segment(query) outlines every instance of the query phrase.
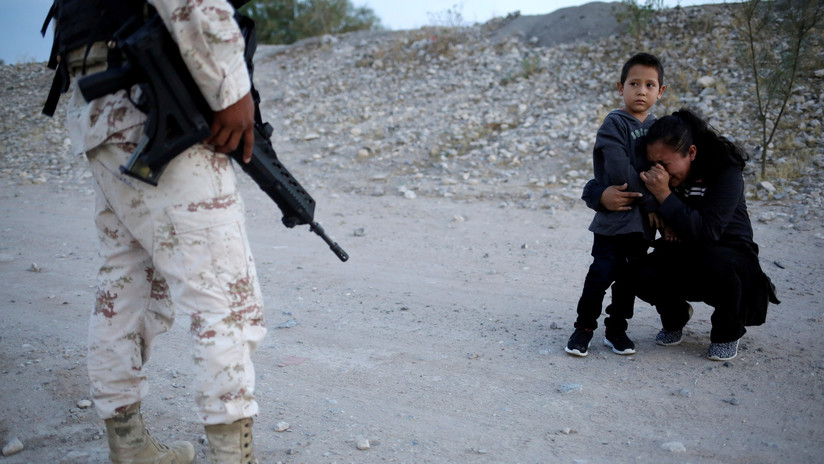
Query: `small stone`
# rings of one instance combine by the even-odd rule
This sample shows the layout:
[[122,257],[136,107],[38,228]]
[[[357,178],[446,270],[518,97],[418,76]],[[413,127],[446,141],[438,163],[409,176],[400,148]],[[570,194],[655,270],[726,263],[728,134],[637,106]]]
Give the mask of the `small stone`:
[[371,448],[370,443],[368,439],[359,439],[357,443],[357,449],[360,450],[367,450]]
[[696,83],[703,88],[707,88],[712,87],[715,83],[715,78],[712,76],[703,76],[698,79],[697,79]]
[[286,422],[280,421],[282,422],[278,422],[273,429],[277,432],[283,432],[287,431],[290,427],[290,424]]
[[674,453],[682,453],[686,452],[686,448],[684,444],[680,442],[668,442],[661,445],[661,448],[667,451]]
[[686,389],[681,389],[674,393],[674,394],[685,398],[689,398],[692,396],[692,392],[690,390]]
[[362,237],[366,235],[365,230],[365,228],[361,227],[354,230],[353,235],[356,237]]
[[771,182],[767,181],[763,181],[759,182],[758,187],[767,191],[767,192],[772,194],[776,192],[776,188]]
[[733,397],[725,401],[724,399],[724,401],[731,405],[736,406],[740,405],[740,401],[737,397]]
[[41,272],[41,268],[35,263],[32,263],[29,269],[27,270],[30,272],[38,273]]
[[78,408],[83,409],[87,409],[87,408],[91,407],[92,403],[91,401],[87,399],[83,399],[83,400],[78,401],[77,406]]
[[17,437],[13,437],[2,449],[2,454],[5,456],[9,456],[18,453],[24,449],[24,445]]
[[69,464],[87,462],[91,462],[89,453],[78,451],[70,451],[61,458],[59,462],[61,464]]
[[581,384],[573,383],[567,383],[559,387],[559,391],[563,393],[568,393],[574,391],[582,391],[582,386]]

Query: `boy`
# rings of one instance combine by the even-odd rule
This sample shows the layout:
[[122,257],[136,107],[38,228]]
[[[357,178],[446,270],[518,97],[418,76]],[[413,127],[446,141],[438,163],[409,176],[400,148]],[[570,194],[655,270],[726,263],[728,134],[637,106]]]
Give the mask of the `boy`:
[[604,343],[616,353],[626,355],[635,353],[634,343],[626,336],[627,320],[632,317],[635,295],[621,279],[630,261],[645,255],[654,232],[645,219],[646,211],[653,211],[654,199],[647,192],[638,174],[647,167],[643,137],[656,118],[648,112],[665,90],[663,83],[664,68],[656,57],[647,53],[640,53],[631,57],[623,67],[617,88],[624,101],[625,107],[609,113],[597,133],[593,156],[594,173],[597,183],[605,186],[626,184],[629,191],[645,193],[640,201],[624,211],[611,212],[599,207],[589,228],[594,235],[592,250],[593,261],[586,276],[582,295],[578,303],[575,329],[564,351],[576,356],[586,356],[601,309],[606,290],[612,285],[612,303],[606,309]]

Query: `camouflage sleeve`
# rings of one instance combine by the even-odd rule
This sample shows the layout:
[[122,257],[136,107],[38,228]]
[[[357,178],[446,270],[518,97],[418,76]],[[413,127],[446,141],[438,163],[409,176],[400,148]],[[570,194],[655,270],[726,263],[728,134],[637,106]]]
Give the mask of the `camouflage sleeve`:
[[244,39],[233,16],[235,10],[227,0],[150,0],[179,46],[182,56],[194,79],[211,108],[215,111],[222,110],[239,100],[250,91],[251,83],[244,59]]

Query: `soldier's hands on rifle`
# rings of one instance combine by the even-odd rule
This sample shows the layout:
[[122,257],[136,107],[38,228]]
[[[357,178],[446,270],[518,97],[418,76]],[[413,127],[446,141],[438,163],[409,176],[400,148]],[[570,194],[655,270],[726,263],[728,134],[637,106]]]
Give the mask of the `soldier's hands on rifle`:
[[251,160],[254,143],[254,103],[250,92],[235,103],[224,109],[214,113],[214,117],[211,127],[211,136],[204,142],[211,145],[220,153],[228,154],[235,150],[242,139],[243,145],[243,161],[247,163]]

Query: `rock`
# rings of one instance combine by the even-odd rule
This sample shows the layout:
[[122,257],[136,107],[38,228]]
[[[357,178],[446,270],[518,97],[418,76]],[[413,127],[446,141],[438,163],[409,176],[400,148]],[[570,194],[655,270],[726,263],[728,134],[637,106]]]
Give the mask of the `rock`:
[[357,442],[356,446],[358,450],[367,450],[371,448],[370,441],[367,439],[361,439]]
[[290,424],[286,422],[281,421],[276,424],[274,428],[274,431],[279,432],[283,432],[287,431],[290,427]]
[[675,395],[680,396],[685,398],[689,398],[692,396],[692,392],[690,390],[686,389],[680,389],[674,393]]
[[558,390],[562,393],[568,393],[574,391],[582,391],[582,386],[581,384],[573,383],[566,383],[560,386]]
[[771,194],[775,193],[777,189],[776,188],[771,182],[767,181],[762,181],[758,183],[758,187],[761,189],[765,190]]
[[661,448],[672,453],[686,453],[686,448],[684,444],[680,442],[675,441],[673,442],[668,442],[661,445]]
[[18,453],[24,449],[24,445],[17,437],[13,437],[8,441],[6,445],[3,446],[2,451],[3,456],[9,456]]
[[30,272],[38,273],[41,272],[41,268],[35,263],[32,263],[28,270]]
[[714,86],[716,81],[715,77],[711,76],[701,76],[703,77],[698,78],[696,82],[696,84],[705,89]]
[[277,329],[285,329],[294,327],[300,324],[299,323],[298,321],[294,319],[288,319],[288,320],[275,326],[274,328]]
[[69,464],[84,463],[91,462],[90,454],[85,452],[79,451],[71,451],[67,453],[60,459],[59,464]]
[[92,406],[92,402],[91,401],[87,399],[84,399],[79,401],[78,400],[77,407],[81,409],[86,409]]

